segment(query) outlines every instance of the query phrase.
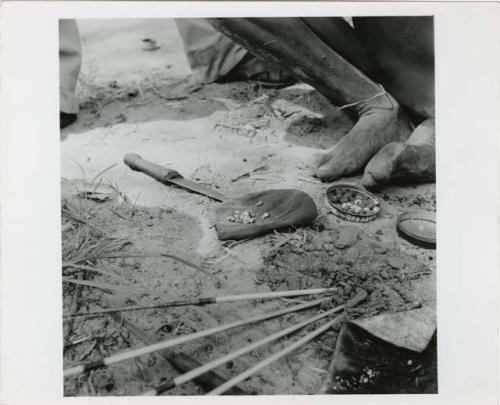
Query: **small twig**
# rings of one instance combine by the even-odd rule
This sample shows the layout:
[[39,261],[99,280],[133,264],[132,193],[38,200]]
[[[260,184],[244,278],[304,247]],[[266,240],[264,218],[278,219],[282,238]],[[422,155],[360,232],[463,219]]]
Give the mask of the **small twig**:
[[[71,313],[77,312],[79,303],[78,301],[81,294],[82,286],[83,285],[76,285],[73,295],[69,313],[70,312]],[[66,327],[64,335],[64,342],[68,340],[73,330],[73,322],[71,321],[66,324]],[[80,280],[84,280],[84,275],[80,273],[78,276],[79,281]]]
[[66,215],[75,221],[83,225],[89,226],[90,228],[94,229],[110,238],[111,239],[116,239],[113,235],[106,231],[94,225],[93,225],[87,221],[83,220],[83,219],[76,216],[67,209],[64,209]]
[[128,221],[137,223],[141,223],[141,221],[130,219],[132,218],[128,218],[124,216],[123,216],[114,210],[115,209],[109,208],[110,211],[114,214],[120,218]]
[[[242,136],[238,133],[241,132],[248,132],[248,129],[244,128],[236,127],[223,124],[219,123],[218,123],[214,125],[213,129],[215,129],[218,127],[226,128],[227,129],[231,129],[237,131],[236,134]],[[248,136],[243,135],[243,136],[248,137]]]
[[92,336],[84,336],[84,337],[76,339],[65,344],[65,347],[79,344],[89,340],[92,339]]
[[132,212],[136,211],[136,208],[139,198],[141,194],[141,193],[140,191],[137,195],[137,196],[132,206]]
[[[253,173],[260,172],[261,172],[261,174],[267,173],[266,174],[271,172],[272,171],[269,167],[268,165],[261,165],[253,169],[235,177],[230,180],[231,182],[235,182],[241,179],[246,177],[250,177]],[[266,170],[263,172],[261,171]]]
[[237,253],[230,249],[225,247],[223,247],[223,250],[226,251],[227,255],[229,255],[235,258],[242,263],[245,264],[245,262]]
[[251,237],[240,240],[234,241],[228,241],[223,243],[224,246],[228,248],[232,248],[249,240],[252,239]]
[[311,366],[308,367],[313,371],[317,371],[316,372],[324,374],[328,373],[329,372],[323,369],[318,368]]
[[90,355],[95,348],[97,344],[97,340],[93,341],[93,342],[88,350],[80,356],[79,361],[82,361]]
[[313,184],[322,184],[322,182],[318,180],[316,181],[317,180],[308,179],[301,177],[297,177],[297,179],[303,182],[305,182]]
[[279,42],[278,41],[277,39],[273,39],[273,40],[266,41],[262,46],[262,47],[266,47],[268,45],[275,42]]
[[75,260],[67,263],[70,265],[76,263],[101,259],[122,258],[127,258],[134,257],[138,258],[153,257],[165,257],[173,259],[186,265],[204,274],[219,283],[221,282],[217,277],[201,267],[187,260],[175,255],[167,253],[155,252],[131,252],[127,253],[117,253],[89,256]]
[[208,264],[212,266],[216,265],[220,263],[229,257],[230,257],[230,254],[228,253],[224,254],[226,255],[221,256],[215,260],[207,261],[207,265]]
[[189,139],[197,139],[193,136],[189,136],[187,137],[183,137],[170,140],[168,140],[169,143],[176,142]]
[[68,265],[75,263],[101,259],[124,258],[130,258],[135,257],[135,258],[158,257],[165,257],[173,259],[187,265],[187,266],[203,271],[199,266],[187,260],[175,255],[166,253],[154,252],[136,252],[120,253],[115,253],[106,254],[98,255],[92,255],[79,259],[75,262],[68,262]]
[[[279,248],[287,243],[291,240],[293,239],[294,235],[292,234],[288,234],[288,236],[284,237],[283,240],[282,240],[277,243],[273,245],[272,249],[275,250],[279,249]],[[275,230],[275,234],[276,238],[280,237],[277,235],[279,235]]]
[[209,97],[208,100],[213,100],[225,105],[230,109],[238,108],[242,103],[239,102],[235,100],[224,98]]
[[323,350],[333,353],[334,353],[335,350],[332,348],[328,346],[324,343],[320,341],[318,341],[319,345],[321,346]]
[[121,197],[122,201],[122,206],[124,202],[125,203],[130,204],[130,200],[128,199],[127,195],[119,190],[117,186],[111,184],[107,185],[117,194]]

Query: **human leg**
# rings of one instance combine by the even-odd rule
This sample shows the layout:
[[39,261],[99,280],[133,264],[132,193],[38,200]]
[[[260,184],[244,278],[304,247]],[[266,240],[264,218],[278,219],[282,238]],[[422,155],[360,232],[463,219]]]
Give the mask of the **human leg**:
[[61,19],[59,22],[59,48],[60,78],[59,89],[60,87],[60,126],[63,127],[68,125],[75,121],[78,110],[78,101],[75,92],[76,86],[81,64],[81,47],[79,34],[77,25],[75,20],[71,19]]
[[245,81],[258,81],[265,87],[281,87],[292,83],[296,80],[289,74],[273,68],[260,59],[256,57],[241,45],[233,41],[221,32],[217,30],[204,19],[183,18],[175,20],[177,26],[184,45],[184,50],[192,71],[199,82],[203,83]]
[[326,182],[359,171],[382,147],[391,142],[403,142],[409,137],[411,130],[409,119],[396,100],[378,84],[325,43],[311,27],[311,19],[305,21],[300,18],[233,18],[229,19],[209,19],[210,23],[253,53],[277,65],[285,66],[296,76],[303,81],[310,84],[329,99],[336,106],[348,106],[358,115],[358,121],[349,133],[327,152],[317,156],[314,163],[317,176]]

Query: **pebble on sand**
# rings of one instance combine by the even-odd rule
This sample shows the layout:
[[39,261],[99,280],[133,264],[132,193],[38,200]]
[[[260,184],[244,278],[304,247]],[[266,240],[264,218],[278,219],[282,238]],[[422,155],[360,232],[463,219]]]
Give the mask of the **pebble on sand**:
[[335,243],[335,247],[342,249],[353,246],[357,242],[360,232],[358,228],[353,225],[347,226],[342,229],[338,238]]

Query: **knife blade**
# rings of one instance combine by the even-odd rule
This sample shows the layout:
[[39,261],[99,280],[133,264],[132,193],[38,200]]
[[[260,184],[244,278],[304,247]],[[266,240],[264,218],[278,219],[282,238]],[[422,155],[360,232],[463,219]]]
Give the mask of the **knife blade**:
[[211,198],[217,201],[222,202],[227,199],[224,195],[217,191],[185,178],[178,172],[175,170],[167,168],[143,159],[142,157],[135,153],[127,153],[124,158],[124,163],[133,170],[143,173],[166,185],[175,185],[182,188]]

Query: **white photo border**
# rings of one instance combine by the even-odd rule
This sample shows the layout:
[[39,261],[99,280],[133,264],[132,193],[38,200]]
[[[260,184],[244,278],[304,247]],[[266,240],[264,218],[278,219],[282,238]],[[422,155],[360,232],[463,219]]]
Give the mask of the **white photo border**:
[[498,3],[366,2],[317,3],[313,2],[61,2],[30,2],[15,1],[2,4],[1,25],[1,108],[0,112],[1,156],[1,346],[0,402],[7,404],[36,403],[58,404],[67,402],[108,404],[123,403],[233,403],[232,397],[86,398],[63,398],[62,355],[60,196],[60,160],[58,100],[58,18],[136,18],[282,16],[434,15],[435,19],[438,242],[437,258],[439,395],[296,396],[238,397],[238,403],[270,402],[291,405],[305,402],[355,404],[365,403],[402,404],[440,403],[447,404],[492,404],[498,401],[498,361],[499,177],[499,75],[500,71],[498,41],[500,37]]

